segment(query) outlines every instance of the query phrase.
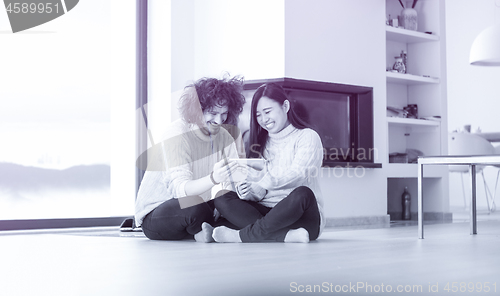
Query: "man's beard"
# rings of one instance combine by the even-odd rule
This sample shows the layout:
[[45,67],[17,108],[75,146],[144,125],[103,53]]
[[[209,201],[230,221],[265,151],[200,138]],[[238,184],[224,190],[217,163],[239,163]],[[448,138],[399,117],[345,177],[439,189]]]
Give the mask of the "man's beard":
[[219,124],[208,124],[209,128],[211,134],[216,134],[220,131],[221,125]]
[[211,124],[210,122],[206,122],[205,126],[201,127],[200,128],[204,134],[209,135],[209,134],[213,135],[217,134],[222,126],[223,125],[217,124]]

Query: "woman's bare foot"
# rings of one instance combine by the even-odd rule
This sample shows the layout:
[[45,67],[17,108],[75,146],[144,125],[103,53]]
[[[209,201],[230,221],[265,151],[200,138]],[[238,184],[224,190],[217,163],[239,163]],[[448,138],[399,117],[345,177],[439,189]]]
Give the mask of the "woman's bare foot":
[[216,227],[213,231],[212,237],[216,242],[237,243],[242,243],[241,239],[239,235],[239,231],[223,226],[219,226],[221,227]]
[[284,240],[284,242],[289,243],[308,243],[309,241],[309,234],[307,230],[303,228],[299,228],[297,229],[292,229],[288,231]]
[[202,225],[202,230],[194,235],[194,240],[195,238],[196,242],[200,242],[207,243],[214,242],[214,238],[213,240],[212,235],[214,229],[209,223],[205,222]]

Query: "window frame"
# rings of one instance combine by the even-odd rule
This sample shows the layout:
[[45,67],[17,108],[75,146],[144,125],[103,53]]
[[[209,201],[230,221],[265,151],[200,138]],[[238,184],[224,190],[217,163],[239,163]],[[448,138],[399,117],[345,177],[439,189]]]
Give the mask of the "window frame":
[[[124,219],[131,218],[130,216],[114,216],[110,217],[67,218],[43,219],[22,219],[0,220],[0,231],[17,230],[50,229],[59,228],[96,227],[119,226]],[[136,0],[136,110],[147,104],[147,94],[148,81],[147,68],[148,54],[147,50],[148,14],[148,5],[147,0]],[[139,127],[138,119],[136,117],[136,147],[137,151],[144,151],[147,144],[147,136]],[[145,172],[136,167],[135,172],[135,198],[137,198],[137,192],[143,176]]]

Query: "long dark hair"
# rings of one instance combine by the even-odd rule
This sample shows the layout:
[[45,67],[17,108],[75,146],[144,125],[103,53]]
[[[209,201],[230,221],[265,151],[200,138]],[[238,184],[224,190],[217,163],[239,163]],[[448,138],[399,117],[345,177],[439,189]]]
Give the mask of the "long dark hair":
[[250,129],[249,144],[249,148],[247,152],[247,158],[258,158],[262,157],[268,137],[268,131],[262,128],[257,121],[256,110],[259,100],[264,96],[269,98],[277,102],[282,106],[285,100],[289,100],[290,107],[287,114],[289,122],[296,128],[300,129],[309,128],[308,124],[296,114],[293,102],[288,97],[284,89],[279,85],[275,83],[267,83],[260,86],[256,91],[253,96],[251,107]]

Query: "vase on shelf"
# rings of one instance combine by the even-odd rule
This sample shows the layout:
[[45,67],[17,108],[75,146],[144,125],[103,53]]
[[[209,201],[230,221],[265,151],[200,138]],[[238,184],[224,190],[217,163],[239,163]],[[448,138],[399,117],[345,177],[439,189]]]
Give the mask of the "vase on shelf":
[[403,61],[403,57],[399,56],[395,57],[396,60],[393,66],[393,70],[395,70],[399,73],[406,73],[406,68]]
[[405,73],[408,73],[407,59],[407,55],[406,51],[402,50],[400,56],[402,57],[403,63],[405,67]]
[[399,23],[400,27],[403,27],[404,29],[416,31],[418,26],[418,16],[417,12],[413,7],[412,3],[414,2],[412,1],[408,1],[406,6],[401,12]]

